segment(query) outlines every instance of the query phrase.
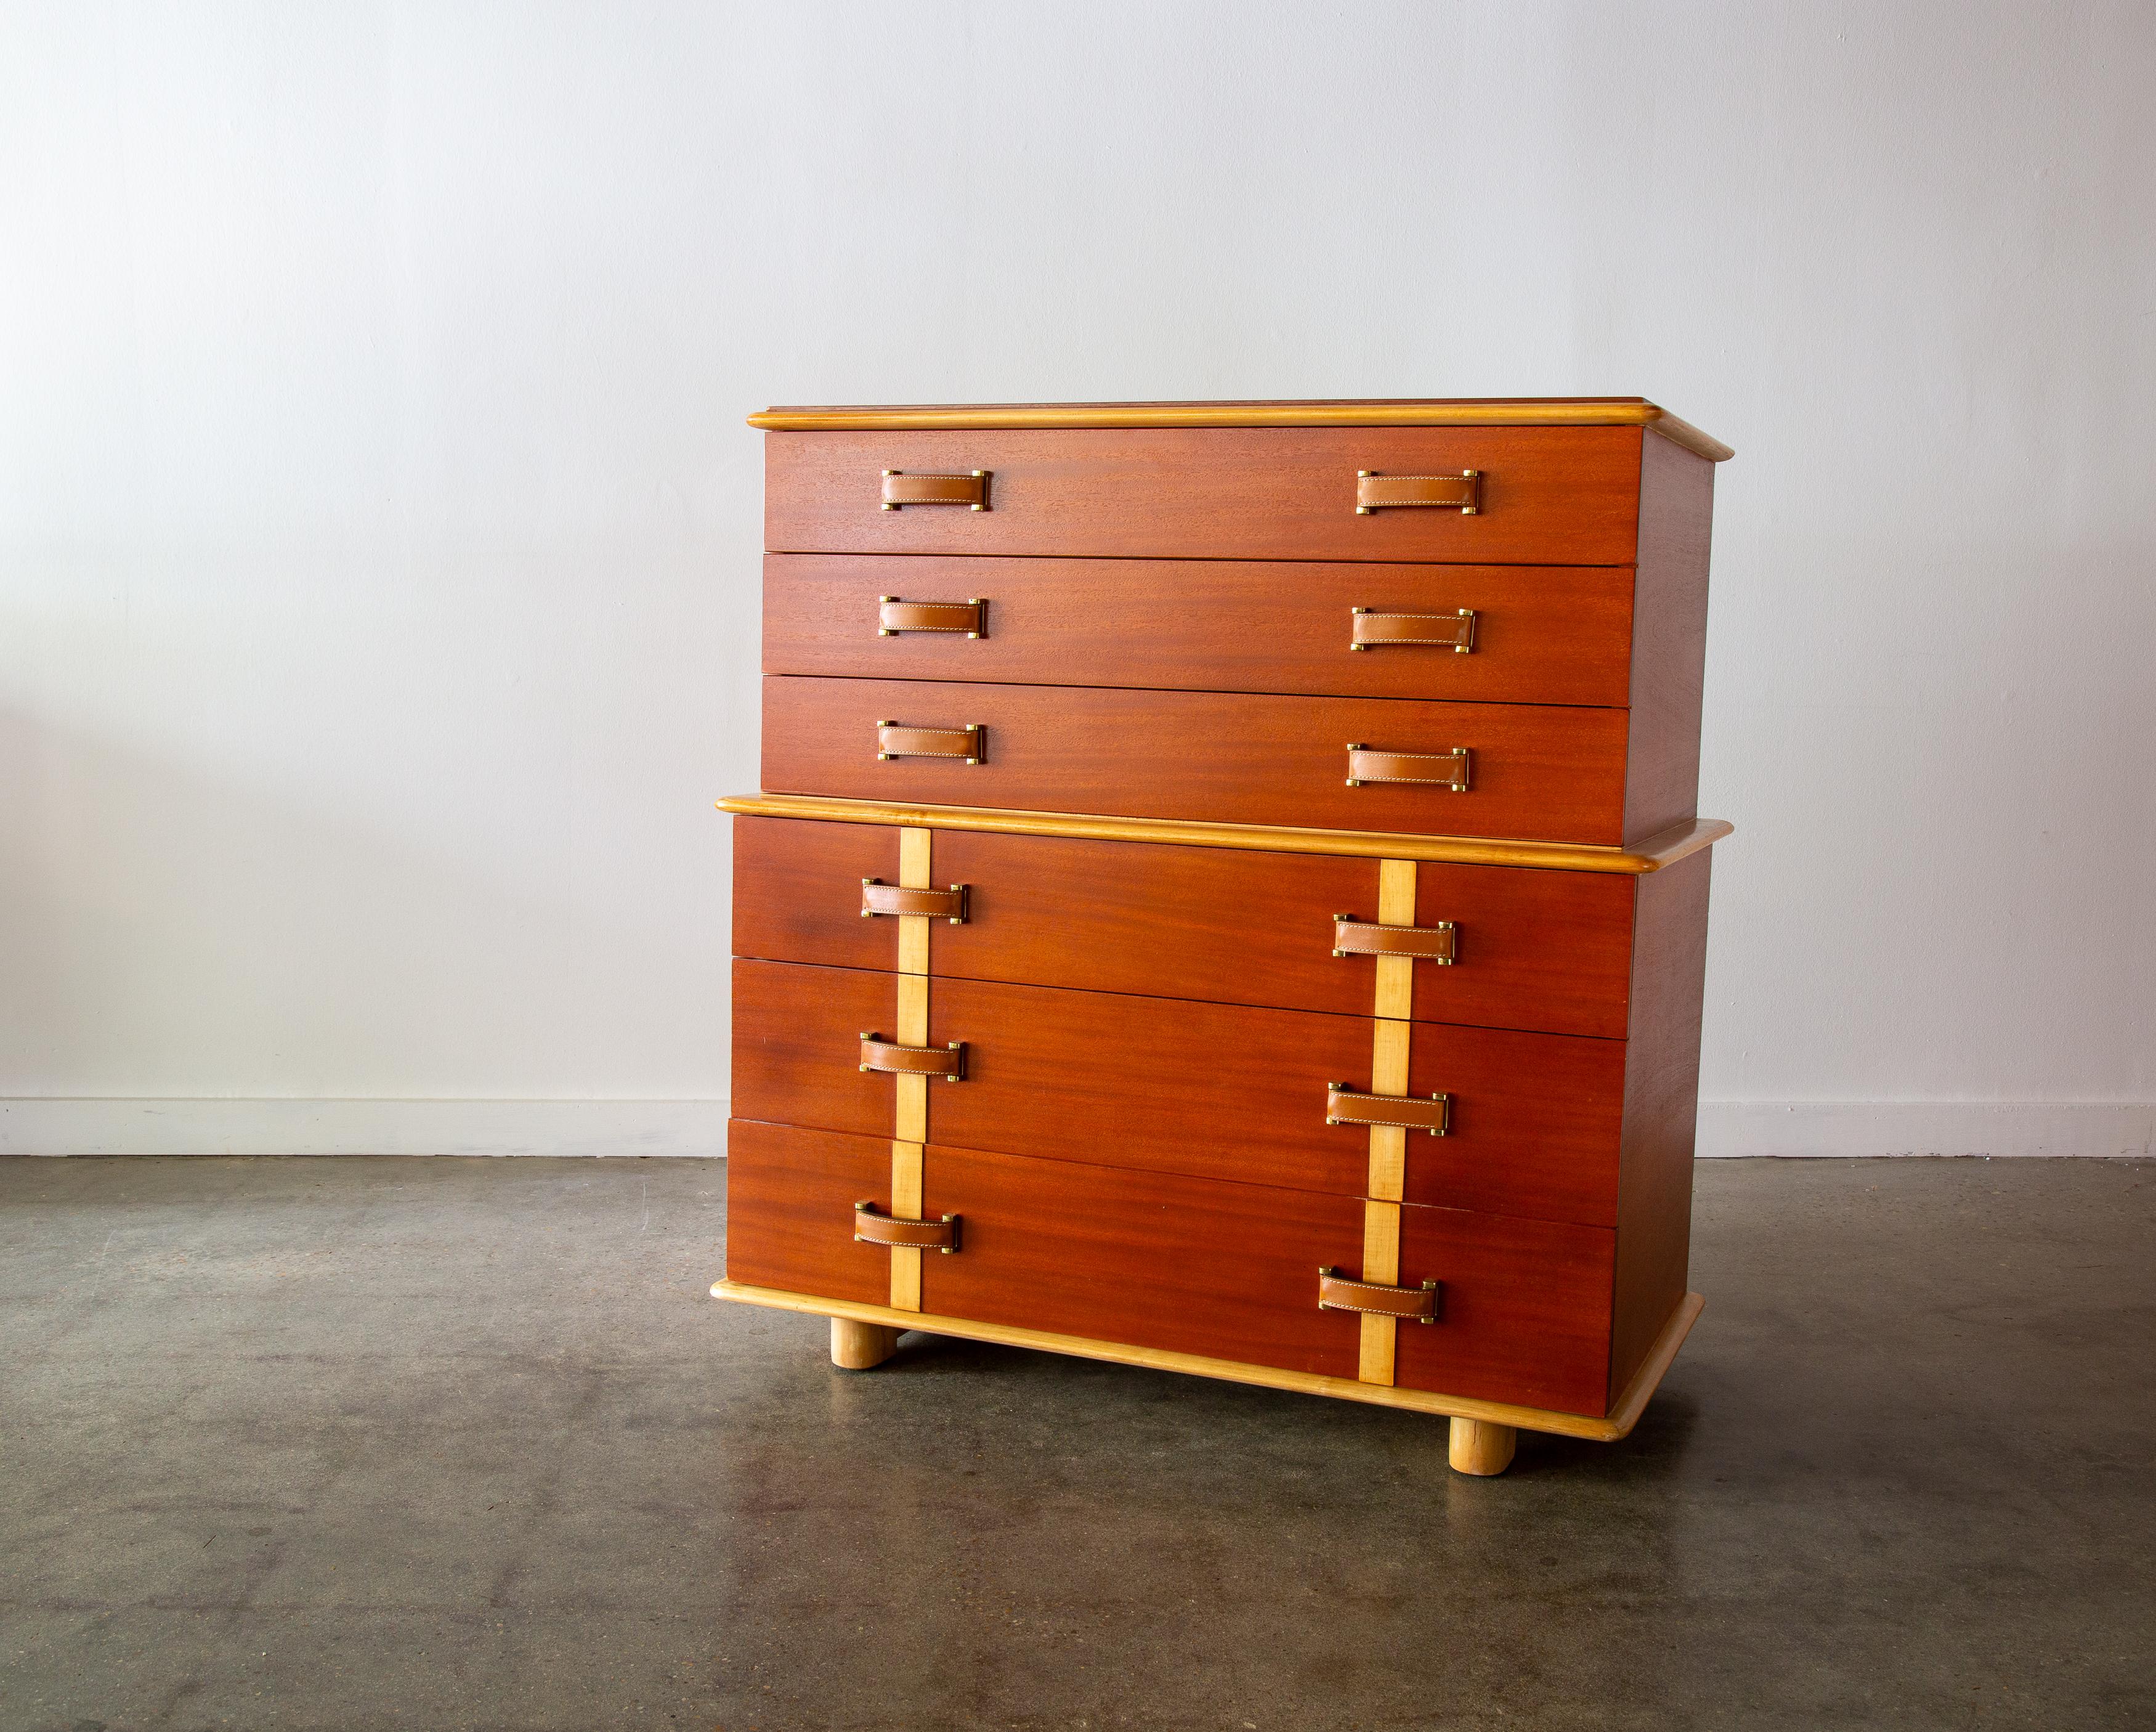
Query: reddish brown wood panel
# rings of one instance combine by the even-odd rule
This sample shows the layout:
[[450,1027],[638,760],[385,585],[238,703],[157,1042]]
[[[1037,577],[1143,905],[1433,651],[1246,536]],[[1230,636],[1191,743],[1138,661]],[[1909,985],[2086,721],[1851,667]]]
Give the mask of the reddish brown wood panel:
[[896,1080],[891,1075],[859,1070],[860,1036],[872,1031],[890,1039],[896,1033],[896,976],[891,974],[737,959],[732,968],[732,1111],[739,1117],[888,1138],[896,1128]]
[[1635,603],[1637,643],[1630,669],[1631,728],[1629,742],[1625,822],[1627,836],[1647,835],[1696,815],[1699,758],[1714,465],[1663,439],[1645,440]]
[[[937,881],[968,884],[970,918],[963,927],[931,927],[931,974],[975,979],[1367,1015],[1374,1002],[1374,959],[1332,955],[1332,916],[1377,917],[1377,861],[1128,843],[938,831],[932,844]],[[1455,922],[1460,961],[1454,967],[1415,967],[1417,1019],[1620,1037],[1625,1031],[1631,898],[1629,879],[1609,875],[1425,865],[1418,871],[1419,923]]]
[[[770,792],[1102,815],[1622,845],[1626,712],[1622,710],[767,676],[764,681],[762,788]],[[1462,794],[1417,783],[1345,786],[1349,743],[1389,752],[1440,753],[1461,747],[1472,753],[1471,789]],[[876,726],[882,720],[940,729],[977,723],[986,730],[986,760],[970,766],[954,758],[877,759]]]
[[1345,912],[1375,917],[1378,862],[1370,860],[941,830],[932,836],[932,859],[938,881],[967,883],[970,915],[966,925],[931,927],[930,968],[932,975],[1129,994],[1152,993],[1227,1003],[1367,1015],[1374,994],[1370,959],[1331,956],[1332,915]]
[[891,917],[860,917],[861,880],[875,876],[888,885],[899,883],[899,831],[893,826],[740,816],[734,820],[733,951],[737,956],[811,963],[830,966],[890,970],[897,967],[899,921]]
[[923,1214],[962,1215],[961,1251],[922,1257],[922,1309],[983,1321],[1338,1376],[1355,1375],[1359,1327],[1355,1317],[1317,1308],[1319,1266],[1358,1267],[1362,1251],[1362,1205],[1347,1198],[930,1145],[925,1152]]
[[1702,851],[1675,866],[1639,879],[1633,988],[1634,1035],[1627,1046],[1625,1116],[1619,1167],[1618,1250],[1609,1390],[1612,1402],[1630,1380],[1686,1289],[1698,1069],[1712,851]]
[[[1368,1131],[1324,1123],[1327,1084],[1371,1087],[1373,1028],[1370,1019],[942,978],[931,991],[931,1042],[966,1041],[966,1080],[928,1086],[928,1136],[939,1143],[1357,1196],[1367,1188]],[[1430,1024],[1414,1027],[1409,1090],[1452,1097],[1450,1134],[1409,1133],[1405,1194],[1409,1200],[1609,1226],[1614,1221],[1623,1042]],[[895,976],[741,960],[735,964],[735,1111],[746,1116],[865,1134],[887,1134],[896,1120],[891,1078],[857,1070],[859,1032],[888,1029]]]
[[[1606,1225],[1616,1220],[1616,1154],[1623,1105],[1625,1042],[1419,1023],[1412,1027],[1407,1093],[1424,1097],[1441,1092],[1450,1097],[1448,1132],[1440,1138],[1411,1130],[1406,1138],[1404,1198],[1409,1202]],[[1356,1086],[1368,1086],[1368,1061]]]
[[[931,923],[932,974],[1120,993],[1173,991],[1176,997],[1349,1015],[1368,1014],[1374,998],[1374,959],[1330,953],[1333,915],[1375,917],[1378,865],[1368,860],[939,830],[933,840],[933,881],[967,885],[969,917],[963,926]],[[1419,923],[1454,923],[1460,961],[1453,967],[1417,966],[1416,1019],[1622,1038],[1629,980],[1631,879],[1620,876],[1426,864],[1419,869]],[[859,881],[870,875],[896,881],[895,828],[803,820],[741,818],[735,831],[735,953],[744,957],[885,970],[896,967],[896,920],[860,917]]]
[[[1424,863],[1416,870],[1416,924],[1427,927],[1448,920],[1455,923],[1455,963],[1446,968],[1418,961],[1413,970],[1414,1019],[1618,1038],[1626,1034],[1633,880],[1625,875]],[[1374,963],[1356,958],[1358,973],[1368,974],[1374,1002]]]
[[[1424,564],[773,554],[765,558],[764,666],[765,673],[1007,683],[1064,684],[1080,669],[1089,684],[1113,686],[1622,707],[1628,703],[1632,574],[1625,567],[1462,566]],[[1471,652],[1429,645],[1350,649],[1354,609],[1411,614],[1475,614]],[[916,601],[985,601],[987,631],[978,639],[939,631],[878,635],[880,597]]]
[[1399,1282],[1411,1286],[1432,1278],[1443,1283],[1438,1323],[1400,1324],[1396,1334],[1396,1381],[1401,1386],[1599,1416],[1604,1413],[1614,1234],[1591,1227],[1410,1206],[1402,1209]]
[[[1467,563],[1630,564],[1637,540],[1640,428],[1097,429],[778,433],[767,435],[766,547],[773,551],[1450,562]],[[1470,467],[1483,472],[1481,511],[1415,508],[1356,514],[1357,472],[1456,475]],[[988,510],[880,506],[883,470],[990,473]]]
[[729,1279],[749,1284],[870,1303],[886,1303],[890,1293],[889,1251],[853,1241],[853,1205],[862,1200],[890,1205],[890,1142],[737,1118],[730,1123],[728,1139],[726,1272]]

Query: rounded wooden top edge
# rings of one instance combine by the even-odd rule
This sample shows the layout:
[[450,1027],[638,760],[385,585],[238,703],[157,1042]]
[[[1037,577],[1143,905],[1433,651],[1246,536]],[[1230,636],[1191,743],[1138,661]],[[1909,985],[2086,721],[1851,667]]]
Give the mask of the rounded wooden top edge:
[[1637,398],[1496,399],[819,407],[775,406],[747,418],[749,425],[766,431],[963,430],[994,429],[1399,426],[1645,426],[1710,461],[1722,462],[1735,455],[1733,449],[1647,400]]
[[1592,871],[1638,876],[1666,868],[1733,833],[1733,825],[1717,820],[1690,820],[1627,848],[1543,841],[1275,827],[1250,825],[888,803],[808,795],[757,794],[727,797],[717,802],[717,809],[734,815],[993,832],[1245,850]]

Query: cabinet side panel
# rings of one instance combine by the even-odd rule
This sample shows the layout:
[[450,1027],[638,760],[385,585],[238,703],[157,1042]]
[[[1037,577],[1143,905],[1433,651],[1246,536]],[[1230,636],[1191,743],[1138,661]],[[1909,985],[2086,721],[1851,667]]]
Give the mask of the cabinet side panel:
[[1686,1290],[1691,1187],[1711,851],[1702,851],[1671,868],[1640,877],[1636,882],[1630,1038],[1628,1041],[1617,1207],[1618,1222],[1609,1392],[1614,1404]]
[[1650,438],[1643,442],[1639,542],[1635,588],[1625,828],[1626,837],[1645,836],[1696,815],[1714,465],[1662,439]]

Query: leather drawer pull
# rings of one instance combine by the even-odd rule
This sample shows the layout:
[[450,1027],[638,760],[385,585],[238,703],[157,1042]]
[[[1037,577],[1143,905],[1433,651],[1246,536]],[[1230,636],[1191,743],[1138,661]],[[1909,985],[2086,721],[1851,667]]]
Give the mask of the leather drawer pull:
[[878,915],[921,916],[945,919],[951,924],[966,923],[968,917],[968,886],[962,884],[950,886],[947,889],[916,888],[887,885],[875,878],[862,879],[862,918]]
[[1453,614],[1431,614],[1382,613],[1357,606],[1352,609],[1350,650],[1363,651],[1382,645],[1449,646],[1460,655],[1473,653],[1476,611],[1462,608]]
[[1399,1319],[1434,1324],[1436,1320],[1441,1286],[1435,1281],[1424,1282],[1418,1287],[1403,1287],[1348,1279],[1329,1266],[1320,1267],[1319,1308],[1391,1317]]
[[946,1255],[958,1251],[961,1216],[948,1214],[934,1221],[900,1220],[881,1212],[870,1201],[860,1201],[855,1206],[854,1239],[859,1242],[894,1248],[936,1249]]
[[966,1043],[953,1041],[944,1048],[910,1046],[885,1041],[873,1032],[865,1031],[860,1035],[860,1071],[937,1077],[954,1083],[964,1080]]
[[985,637],[985,600],[971,597],[962,602],[908,601],[896,596],[879,596],[878,635],[887,636],[909,632],[962,633],[970,640]]
[[1425,1102],[1410,1097],[1367,1093],[1352,1090],[1343,1083],[1328,1082],[1326,1122],[1328,1125],[1383,1126],[1424,1130],[1436,1137],[1448,1134],[1450,1095],[1435,1094]]
[[1431,928],[1391,926],[1356,921],[1351,915],[1337,914],[1332,955],[1337,958],[1358,955],[1408,957],[1449,967],[1455,962],[1455,927],[1453,922],[1441,922]]
[[1479,513],[1481,471],[1466,469],[1458,475],[1389,475],[1358,470],[1356,514],[1367,515],[1376,510],[1407,507],[1456,507],[1463,516]]
[[1353,742],[1348,746],[1348,766],[1346,785],[1352,788],[1373,783],[1436,784],[1460,794],[1470,791],[1471,767],[1470,749],[1458,747],[1443,753],[1410,753],[1374,749]]
[[974,723],[955,728],[905,727],[891,720],[877,722],[877,758],[881,761],[909,757],[956,759],[971,766],[985,761],[985,729]]
[[887,470],[882,472],[881,510],[891,511],[909,506],[966,506],[976,511],[988,510],[988,471],[976,470],[967,473],[911,473]]

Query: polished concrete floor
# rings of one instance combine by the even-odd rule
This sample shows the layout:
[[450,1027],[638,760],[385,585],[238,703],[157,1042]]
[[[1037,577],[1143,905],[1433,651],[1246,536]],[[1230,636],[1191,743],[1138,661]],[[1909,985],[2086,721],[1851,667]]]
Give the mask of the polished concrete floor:
[[1694,1274],[1709,1308],[1636,1435],[1616,1447],[1525,1437],[1512,1472],[1486,1482],[1449,1474],[1443,1424],[1378,1410],[921,1337],[881,1370],[833,1371],[819,1320],[716,1304],[704,1295],[720,1265],[724,1168],[678,1161],[192,1159],[0,1162],[0,1728],[247,1728],[1202,1729],[1371,1732],[1377,1729],[2106,1729],[2156,1724],[2156,1162],[1741,1162],[1701,1168]]

